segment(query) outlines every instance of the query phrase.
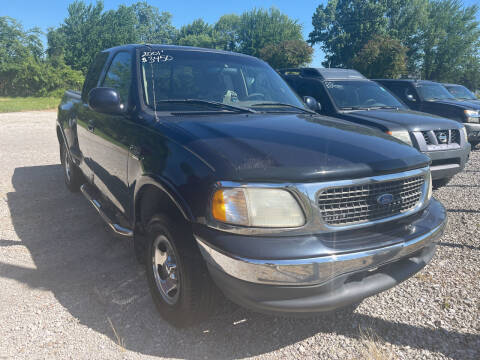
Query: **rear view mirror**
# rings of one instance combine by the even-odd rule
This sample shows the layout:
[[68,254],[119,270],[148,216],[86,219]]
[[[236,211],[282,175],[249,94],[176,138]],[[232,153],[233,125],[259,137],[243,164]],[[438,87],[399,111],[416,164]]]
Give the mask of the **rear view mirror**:
[[408,93],[407,95],[406,93],[407,100],[410,101],[415,102],[416,100],[413,94]]
[[110,88],[98,87],[99,88],[94,88],[89,92],[88,99],[88,103],[91,108],[95,111],[102,113],[113,114],[119,114],[124,112],[124,106],[121,102],[120,96],[118,92],[114,89]]
[[312,110],[318,112],[321,110],[321,106],[316,100],[316,99],[310,96],[304,96],[303,101],[304,99],[304,102],[310,110]]

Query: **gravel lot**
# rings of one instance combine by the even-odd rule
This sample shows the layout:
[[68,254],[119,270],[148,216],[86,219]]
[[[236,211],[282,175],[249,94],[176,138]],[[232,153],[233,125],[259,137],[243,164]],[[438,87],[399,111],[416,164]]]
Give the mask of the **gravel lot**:
[[270,317],[249,312],[225,301],[219,313],[209,321],[185,330],[173,329],[158,316],[148,292],[143,268],[135,262],[130,241],[114,238],[105,231],[102,221],[81,195],[69,193],[64,186],[55,131],[56,112],[27,112],[0,115],[0,358],[124,359],[153,358],[223,359],[253,357],[264,359],[300,358],[339,359],[373,358],[378,359],[480,359],[480,205],[480,150],[473,151],[467,169],[447,186],[435,192],[434,196],[442,201],[449,213],[449,224],[433,262],[418,275],[395,288],[366,300],[352,313],[336,313],[313,319],[298,320]]

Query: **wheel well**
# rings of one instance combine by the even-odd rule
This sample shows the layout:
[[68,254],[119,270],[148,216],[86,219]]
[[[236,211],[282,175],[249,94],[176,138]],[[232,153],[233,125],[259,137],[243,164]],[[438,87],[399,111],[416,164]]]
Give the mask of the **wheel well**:
[[57,124],[56,131],[59,144],[59,152],[60,162],[62,162],[63,161],[62,156],[61,149],[64,144],[64,142],[62,134],[59,126]]
[[135,224],[136,226],[140,225],[142,230],[144,229],[151,217],[155,214],[166,214],[174,220],[188,224],[188,223],[183,214],[172,200],[166,193],[166,192],[154,185],[145,185],[139,191],[135,205]]
[[59,144],[61,145],[63,143],[63,139],[61,131],[59,126],[57,126],[56,129],[57,136]]

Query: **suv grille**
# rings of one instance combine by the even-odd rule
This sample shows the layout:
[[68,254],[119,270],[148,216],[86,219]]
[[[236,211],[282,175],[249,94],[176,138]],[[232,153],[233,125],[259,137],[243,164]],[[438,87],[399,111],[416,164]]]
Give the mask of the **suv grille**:
[[430,145],[454,144],[452,143],[460,144],[460,133],[458,129],[454,129],[450,130],[447,129],[445,130],[423,131],[421,132],[426,144]]
[[[424,176],[417,176],[407,178],[367,184],[342,187],[327,188],[318,195],[317,204],[319,208],[323,219],[327,225],[338,226],[363,223],[386,218],[394,216],[415,208],[422,199],[423,187],[425,180]],[[379,197],[386,194],[391,194],[393,198],[390,204],[383,204],[379,201]]]

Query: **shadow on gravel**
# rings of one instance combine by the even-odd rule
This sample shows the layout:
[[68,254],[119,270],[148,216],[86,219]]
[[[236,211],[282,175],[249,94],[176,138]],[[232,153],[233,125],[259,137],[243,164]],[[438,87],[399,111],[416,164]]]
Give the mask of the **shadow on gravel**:
[[439,246],[443,246],[455,248],[465,249],[476,250],[480,250],[480,247],[471,245],[462,244],[447,242],[439,242],[438,244]]
[[[359,328],[368,328],[390,343],[438,352],[457,359],[466,358],[461,350],[475,348],[480,340],[477,335],[391,322],[359,313],[338,312],[311,319],[297,320],[259,315],[240,308],[226,301],[217,315],[207,321],[192,328],[180,330],[170,326],[159,317],[150,298],[143,268],[136,263],[129,240],[116,239],[103,230],[103,223],[96,213],[80,195],[69,193],[64,186],[62,171],[59,165],[16,168],[12,180],[15,191],[6,195],[15,230],[22,242],[14,244],[6,240],[1,241],[0,246],[24,245],[29,251],[36,265],[36,270],[0,262],[0,276],[14,279],[33,288],[41,288],[52,292],[61,305],[81,324],[118,342],[110,322],[126,348],[143,354],[177,358],[220,358],[224,359],[259,355],[280,349],[320,333],[334,333],[353,338],[360,338]],[[437,344],[445,344],[442,349]]]
[[479,185],[475,185],[471,184],[473,185],[461,184],[449,184],[444,186],[448,187],[465,188],[470,188],[479,187]]
[[447,209],[447,212],[452,213],[471,213],[475,214],[476,213],[480,214],[480,210],[468,209]]

